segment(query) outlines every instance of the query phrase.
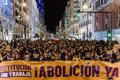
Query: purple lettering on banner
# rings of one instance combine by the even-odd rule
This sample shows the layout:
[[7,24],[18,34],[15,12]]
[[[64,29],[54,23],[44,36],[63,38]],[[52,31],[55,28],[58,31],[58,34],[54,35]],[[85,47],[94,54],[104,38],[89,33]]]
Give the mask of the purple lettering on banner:
[[40,69],[40,73],[39,77],[43,77],[46,78],[46,75],[44,66],[43,65]]
[[74,76],[79,76],[80,73],[76,72],[78,71],[76,70],[80,68],[79,65],[77,65],[73,67],[73,72]]
[[63,77],[69,77],[69,76],[66,71],[66,66],[63,66]]
[[112,77],[118,77],[118,68],[114,68],[113,72],[112,73]]
[[92,77],[99,77],[100,71],[100,66],[93,66],[92,69]]
[[38,77],[37,67],[35,67],[35,77]]
[[13,70],[17,69],[15,67],[15,65],[13,65],[12,70]]
[[49,77],[54,77],[54,68],[52,66],[48,66],[47,68],[48,72],[47,70],[48,76]]
[[106,77],[110,77],[110,73],[112,69],[112,67],[105,67],[106,73]]
[[81,65],[81,76],[84,76],[84,65]]
[[70,73],[69,71],[70,75],[71,76],[72,76],[72,72],[73,72],[72,68],[74,67],[70,66]]
[[91,66],[85,66],[85,75],[86,77],[90,77],[91,75],[91,71],[92,73],[91,68]]
[[61,66],[56,66],[55,69],[55,73],[56,77],[60,77],[62,74],[62,70]]

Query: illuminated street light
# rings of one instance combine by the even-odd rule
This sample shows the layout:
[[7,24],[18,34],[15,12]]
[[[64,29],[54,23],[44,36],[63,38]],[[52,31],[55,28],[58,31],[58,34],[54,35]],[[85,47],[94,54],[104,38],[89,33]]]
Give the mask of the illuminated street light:
[[88,10],[88,5],[86,4],[84,4],[83,7],[84,10]]
[[77,16],[80,17],[80,10],[77,11]]
[[71,18],[71,22],[72,21],[75,19]]
[[18,18],[20,18],[20,15],[18,15]]
[[[87,3],[83,5],[83,10],[86,11],[88,10],[88,6]],[[88,41],[89,34],[88,33],[88,23],[87,25],[87,31],[86,36]],[[87,15],[87,22],[89,20],[88,16],[88,12]]]
[[24,8],[25,6],[26,8],[27,4],[25,2],[22,4]]

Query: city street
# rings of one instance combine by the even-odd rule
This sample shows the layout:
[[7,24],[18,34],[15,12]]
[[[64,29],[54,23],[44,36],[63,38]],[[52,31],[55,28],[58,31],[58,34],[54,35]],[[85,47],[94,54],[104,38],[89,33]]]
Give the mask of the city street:
[[0,0],[0,80],[68,80],[66,79],[73,80],[120,80],[120,68],[119,63],[120,65],[120,0]]

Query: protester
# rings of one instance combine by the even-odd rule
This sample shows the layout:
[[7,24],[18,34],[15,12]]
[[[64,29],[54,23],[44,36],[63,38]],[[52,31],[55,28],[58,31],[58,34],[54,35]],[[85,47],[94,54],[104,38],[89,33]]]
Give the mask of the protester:
[[117,49],[117,51],[112,50],[113,48],[114,43],[116,44],[118,43],[114,42],[113,43],[110,47],[108,42],[100,41],[94,41],[96,40],[91,41],[87,41],[75,40],[76,41],[68,40],[39,40],[35,41],[27,40],[20,40],[18,41],[9,43],[6,44],[1,42],[0,49],[0,61],[5,61],[18,60],[35,61],[53,61],[58,60],[69,61],[77,58],[79,60],[95,60],[111,62],[116,62],[120,61],[120,49]]

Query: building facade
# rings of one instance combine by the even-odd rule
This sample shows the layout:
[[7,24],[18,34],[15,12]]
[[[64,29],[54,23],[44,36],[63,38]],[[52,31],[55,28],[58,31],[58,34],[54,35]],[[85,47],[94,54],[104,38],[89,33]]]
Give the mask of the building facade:
[[21,39],[29,39],[29,38],[34,36],[35,34],[39,34],[41,30],[44,25],[44,4],[42,0],[37,0],[37,3],[36,0],[0,0],[0,40],[4,40]]
[[112,40],[116,40],[120,42],[120,0],[77,0],[70,0],[67,5],[66,8],[64,19],[65,21],[65,28],[64,33],[68,35],[66,36],[71,36],[71,35],[83,40],[107,40],[108,36],[108,32],[111,28],[112,30]]
[[93,7],[92,3],[93,5],[93,0],[80,0],[80,4],[81,2],[80,7],[80,23],[79,21],[80,25],[80,31],[79,29],[80,33],[80,39],[86,40],[90,40],[94,39],[94,24],[93,26],[94,22],[94,15],[95,14],[91,13],[88,12],[93,11]]
[[37,4],[35,0],[30,0],[30,6],[31,4],[30,9],[30,27],[31,27],[30,31],[31,29],[30,36],[33,37],[37,34],[39,34],[40,30],[40,26],[39,15],[39,11],[37,7]]
[[79,0],[71,0],[70,4],[71,2],[71,27],[72,35],[74,38],[78,38],[79,39],[80,30],[79,32],[80,24],[79,25],[80,17],[80,4]]
[[[107,31],[110,29],[112,29],[112,40],[116,40],[120,42],[120,0],[95,0],[94,5],[94,10],[100,12],[104,12],[102,13],[96,13],[94,18],[95,20],[94,28],[95,32],[95,39],[100,40],[107,40]],[[107,13],[108,12],[110,13]]]
[[29,0],[13,0],[14,6],[13,7],[14,11],[13,9],[14,13],[14,18],[15,22],[14,27],[14,34],[13,38],[17,39],[21,38],[19,39],[28,39],[29,38],[29,34],[30,24],[29,25],[30,21],[30,4]]
[[80,14],[79,13],[80,7],[79,3],[80,5],[79,0],[71,0],[69,1],[68,1],[65,11],[64,17],[65,31],[64,29],[65,34],[68,38],[71,37],[73,37],[78,38],[79,34],[79,26]]
[[39,35],[41,35],[41,33],[46,33],[46,30],[44,17],[44,0],[37,0],[37,7],[39,11],[39,21],[40,25],[39,23],[40,28]]
[[11,40],[12,38],[13,33],[12,35],[13,31],[12,33],[13,25],[13,1],[11,0],[0,0],[0,40]]
[[[70,0],[67,5],[66,7],[65,16],[65,24],[66,28],[65,30],[67,31],[64,31],[68,33],[65,33],[69,35],[68,36],[77,38],[78,39],[82,39],[87,40],[87,39],[91,40],[94,39],[94,20],[93,22],[94,18],[94,14],[88,13],[83,13],[86,11],[93,11],[93,7],[92,3],[93,5],[93,0]],[[83,9],[84,5],[87,5],[88,9],[87,7],[87,10],[85,10]]]
[[44,5],[41,6],[40,4],[44,4],[42,2],[42,0],[36,0],[38,1],[34,0],[14,0],[14,11],[15,25],[14,30],[15,36],[13,37],[18,37],[24,39],[28,39],[35,36],[36,34],[40,35],[39,34],[41,30],[41,27],[44,26],[44,7],[43,7]]

